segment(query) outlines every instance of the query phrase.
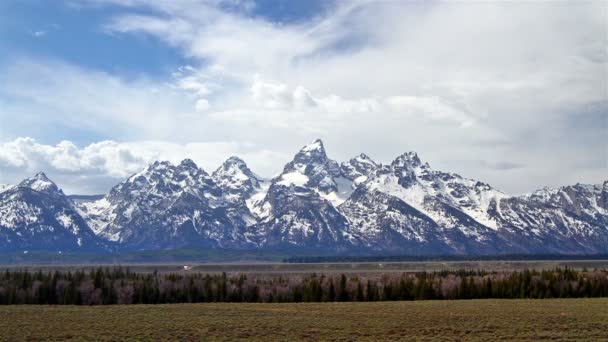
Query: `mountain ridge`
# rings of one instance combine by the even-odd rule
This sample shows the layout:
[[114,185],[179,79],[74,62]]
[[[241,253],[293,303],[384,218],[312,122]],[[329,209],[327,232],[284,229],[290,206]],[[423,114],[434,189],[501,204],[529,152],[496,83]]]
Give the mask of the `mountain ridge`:
[[[242,159],[232,155],[210,175],[188,158],[176,165],[166,161],[156,161],[118,184],[102,197],[68,196],[42,172],[15,185],[0,187],[0,250],[24,250],[27,246],[44,250],[83,250],[154,250],[188,248],[317,250],[333,253],[375,253],[444,254],[575,253],[608,253],[608,181],[593,185],[575,184],[552,189],[544,188],[525,195],[508,195],[483,182],[463,177],[457,174],[435,170],[412,151],[399,155],[389,164],[378,163],[363,153],[340,163],[329,157],[321,140],[317,139],[299,150],[279,175],[269,180],[257,176]],[[42,242],[35,231],[44,231],[45,244],[35,244],[24,237]],[[12,233],[20,229],[23,239]],[[71,220],[56,219],[67,215]]]

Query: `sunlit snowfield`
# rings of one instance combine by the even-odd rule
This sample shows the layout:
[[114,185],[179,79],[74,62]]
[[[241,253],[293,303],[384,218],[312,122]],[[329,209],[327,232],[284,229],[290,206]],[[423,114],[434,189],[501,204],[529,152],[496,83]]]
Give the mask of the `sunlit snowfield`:
[[608,340],[608,298],[596,299],[498,300],[420,301],[413,302],[258,304],[215,303],[207,304],[84,306],[0,306],[0,340],[232,340],[238,339],[257,340],[409,340],[413,339],[432,340],[479,340],[490,341],[499,339],[516,340]]

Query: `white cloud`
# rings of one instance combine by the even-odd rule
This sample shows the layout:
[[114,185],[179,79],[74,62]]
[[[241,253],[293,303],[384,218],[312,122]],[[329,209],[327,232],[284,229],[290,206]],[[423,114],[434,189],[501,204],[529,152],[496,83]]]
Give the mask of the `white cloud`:
[[[69,128],[90,131],[103,136],[112,136],[118,139],[162,139],[170,137],[179,124],[179,119],[193,115],[195,100],[190,100],[184,93],[165,84],[161,84],[144,78],[125,80],[117,76],[75,67],[71,65],[55,61],[36,61],[29,59],[20,59],[4,69],[0,79],[0,99],[5,98],[13,99],[0,112],[0,117],[6,130],[2,133],[22,130],[21,135],[28,135],[36,133],[28,130],[39,129],[49,132],[56,125],[61,125],[62,129]],[[12,120],[15,112],[19,112],[19,120]]]
[[450,105],[446,103],[440,98],[436,96],[428,97],[404,96],[393,96],[387,98],[385,101],[394,112],[407,113],[411,115],[420,115],[426,117],[430,120],[443,121],[453,121],[458,123],[463,127],[469,127],[473,125],[475,120],[467,110],[463,109],[458,109],[456,105]]
[[293,94],[288,91],[286,84],[264,81],[256,79],[251,87],[251,89],[253,100],[263,107],[271,109],[282,109],[291,107],[293,104]]
[[182,89],[192,91],[196,94],[203,96],[207,95],[211,92],[210,91],[207,86],[201,83],[195,78],[191,76],[190,76],[182,78],[178,82],[178,87]]
[[186,158],[190,158],[210,173],[222,164],[224,160],[233,155],[238,155],[249,163],[250,167],[261,174],[271,175],[280,170],[275,168],[268,169],[268,165],[280,165],[288,160],[288,156],[268,150],[258,148],[254,145],[243,142],[217,142],[180,144],[157,141],[145,141],[120,143],[113,141],[96,142],[80,148],[70,141],[62,141],[55,145],[42,144],[30,137],[23,137],[0,144],[0,168],[6,171],[0,175],[0,183],[15,184],[25,177],[40,171],[44,171],[69,193],[77,193],[83,191],[90,193],[105,193],[113,185],[157,160],[166,160],[177,163]]
[[[608,125],[605,113],[608,108],[608,80],[605,72],[608,65],[608,3],[602,2],[447,3],[443,2],[340,2],[314,17],[294,24],[272,22],[259,17],[250,17],[251,3],[239,9],[238,2],[207,1],[81,0],[81,4],[118,5],[103,28],[112,35],[146,34],[159,39],[194,62],[168,75],[134,79],[41,59],[18,60],[0,67],[0,141],[13,141],[20,136],[35,136],[45,141],[76,140],[86,134],[88,143],[108,139],[123,141],[165,141],[182,145],[193,142],[249,141],[261,150],[288,156],[304,143],[320,136],[338,160],[364,151],[386,162],[406,150],[417,150],[435,166],[486,181],[506,191],[521,192],[542,186],[576,182],[599,182],[608,172]],[[490,167],[503,163],[523,166],[515,169]],[[281,166],[266,164],[267,170]]]
[[196,110],[200,112],[204,112],[208,110],[210,107],[210,106],[209,102],[205,99],[202,98],[197,100],[195,106]]

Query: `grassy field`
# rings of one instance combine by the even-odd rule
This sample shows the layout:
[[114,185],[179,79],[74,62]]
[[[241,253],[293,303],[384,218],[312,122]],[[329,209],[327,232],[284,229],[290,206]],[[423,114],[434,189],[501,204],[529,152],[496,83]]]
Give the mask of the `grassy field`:
[[[608,268],[608,260],[546,260],[536,261],[530,260],[528,261],[450,261],[442,262],[438,261],[428,262],[370,262],[318,263],[274,263],[270,262],[256,263],[203,263],[123,264],[122,267],[129,267],[130,271],[146,273],[156,271],[160,272],[199,273],[219,273],[224,272],[233,273],[270,274],[301,273],[344,273],[405,272],[455,270],[463,269],[501,271],[514,271],[526,269],[534,269],[538,270],[568,267],[578,269]],[[57,265],[0,265],[0,270],[10,269],[15,270],[27,269],[34,272],[40,270],[44,272],[59,270],[60,271],[89,270],[104,265],[71,265],[67,264]],[[109,267],[117,267],[115,264]]]
[[208,304],[146,305],[83,307],[65,306],[0,306],[0,340],[219,340],[247,339],[252,340],[412,340],[538,340],[544,339],[608,341],[608,298],[598,299],[429,301],[407,302],[284,304]]

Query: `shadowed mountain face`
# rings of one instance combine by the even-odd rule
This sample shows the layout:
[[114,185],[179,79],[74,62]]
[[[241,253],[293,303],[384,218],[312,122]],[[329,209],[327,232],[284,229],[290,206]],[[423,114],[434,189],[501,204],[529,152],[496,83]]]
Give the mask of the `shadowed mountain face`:
[[255,175],[241,158],[231,157],[210,175],[188,158],[177,165],[166,162],[156,162],[117,185],[107,195],[100,197],[67,196],[42,173],[27,179],[18,185],[0,187],[0,251],[42,250],[57,251],[142,250],[185,248],[275,249],[291,251],[315,250],[330,253],[382,252],[396,254],[602,253],[608,252],[608,180],[600,185],[578,185],[541,190],[523,196],[510,196],[484,183],[433,169],[414,152],[404,153],[388,165],[383,165],[362,154],[342,163],[330,159],[322,142],[317,140],[302,148],[274,179],[266,180]]

